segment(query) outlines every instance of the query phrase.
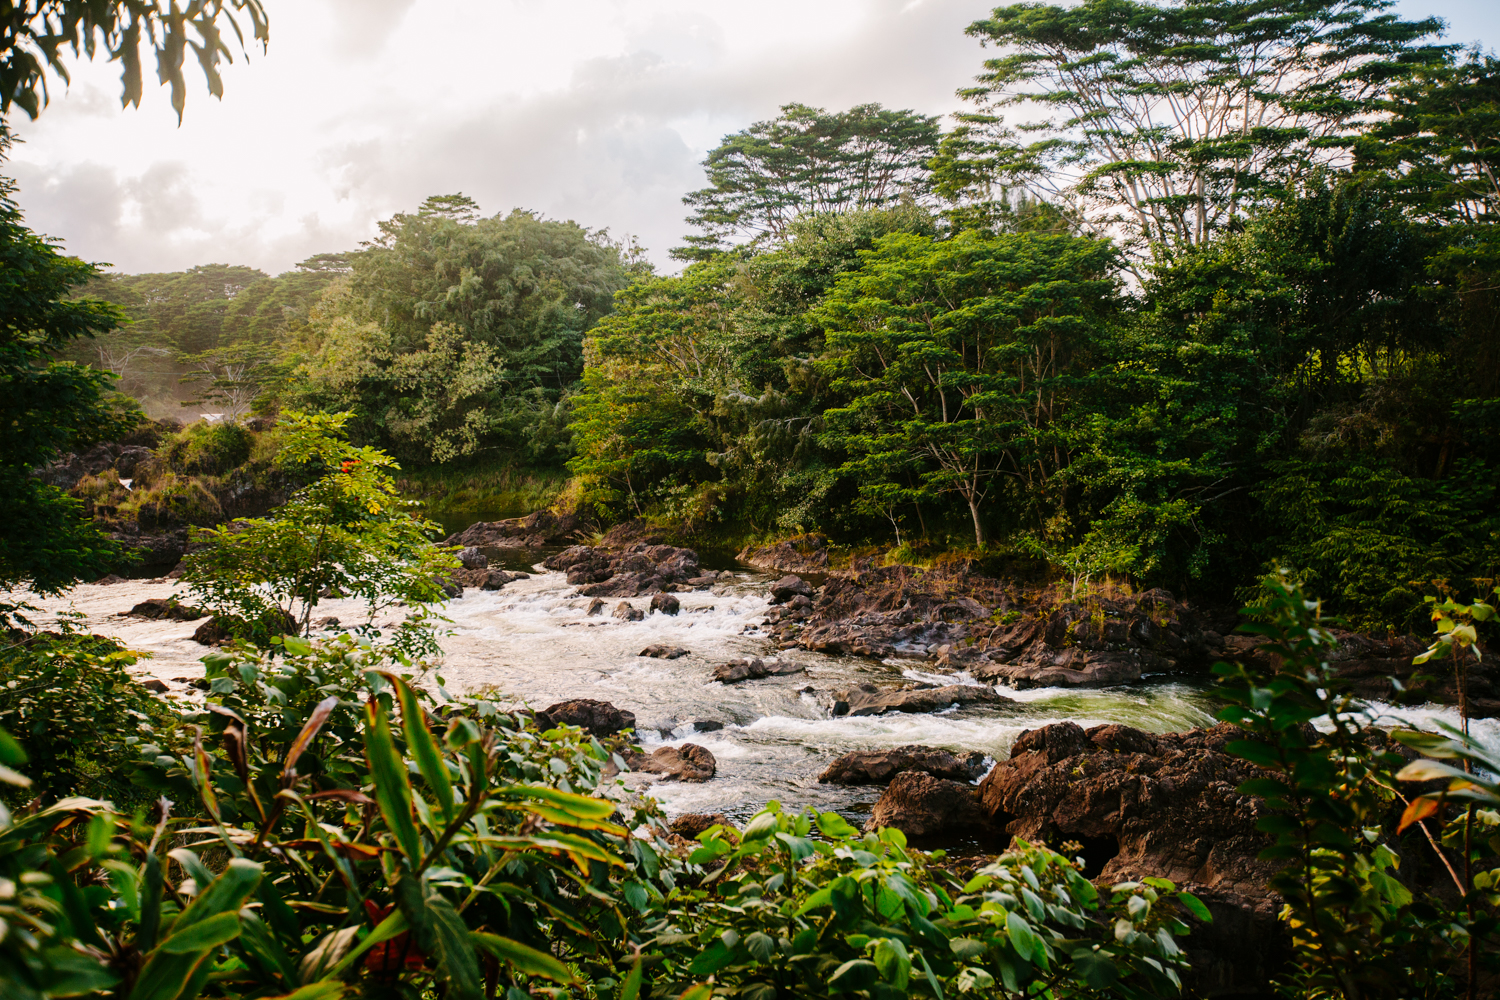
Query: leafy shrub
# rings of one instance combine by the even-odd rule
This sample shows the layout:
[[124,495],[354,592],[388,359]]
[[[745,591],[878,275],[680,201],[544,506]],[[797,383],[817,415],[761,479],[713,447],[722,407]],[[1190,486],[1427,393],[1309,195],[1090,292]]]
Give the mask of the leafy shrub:
[[168,472],[157,476],[148,488],[138,489],[119,508],[121,514],[134,516],[142,530],[168,529],[184,526],[209,526],[219,523],[223,518],[222,507],[212,491],[197,477],[190,477]]
[[138,657],[110,640],[95,636],[48,636],[38,634],[5,648],[0,655],[0,726],[13,734],[30,761],[31,792],[46,801],[79,794],[113,798],[124,804],[140,797],[140,792],[130,786],[126,766],[132,755],[121,739],[167,721],[170,713],[128,673]]
[[165,441],[159,450],[159,455],[173,471],[185,474],[221,475],[245,463],[250,457],[255,438],[251,432],[236,422],[203,422],[194,423]]

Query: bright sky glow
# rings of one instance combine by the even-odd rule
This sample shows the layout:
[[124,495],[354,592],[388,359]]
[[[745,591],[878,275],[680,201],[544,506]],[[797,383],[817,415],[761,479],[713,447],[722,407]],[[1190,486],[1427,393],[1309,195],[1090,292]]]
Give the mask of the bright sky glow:
[[[206,262],[249,264],[275,274],[316,252],[348,249],[374,234],[376,220],[415,207],[427,194],[465,192],[489,214],[519,206],[640,239],[660,266],[685,231],[681,196],[704,183],[699,161],[723,137],[795,100],[832,109],[869,101],[935,114],[957,109],[954,93],[977,73],[985,51],[962,30],[993,5],[973,0],[677,0],[269,0],[271,48],[228,68],[222,103],[194,85],[180,129],[163,90],[148,89],[140,110],[120,110],[117,66],[78,65],[70,90],[59,91],[39,120],[11,119],[21,139],[4,171],[21,184],[20,200],[34,229],[64,239],[69,252],[131,272],[179,269]],[[1453,41],[1500,41],[1500,4],[1492,0],[1402,0],[1402,14],[1448,18]]]

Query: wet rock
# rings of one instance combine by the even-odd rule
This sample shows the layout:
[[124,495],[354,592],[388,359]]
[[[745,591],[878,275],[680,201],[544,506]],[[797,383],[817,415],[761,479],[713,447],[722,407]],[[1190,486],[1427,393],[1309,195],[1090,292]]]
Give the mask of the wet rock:
[[645,619],[645,612],[633,607],[626,601],[620,601],[616,606],[612,614],[614,618],[624,621],[639,621]]
[[618,708],[610,703],[591,699],[574,699],[557,703],[537,713],[535,717],[538,727],[545,730],[560,725],[576,726],[595,736],[609,736],[626,729],[635,729],[637,719],[632,712]]
[[1165,672],[1171,664],[1146,650],[1094,651],[1072,647],[1055,649],[1043,643],[1035,643],[1016,663],[979,663],[970,668],[974,678],[991,682],[1001,682],[1020,689],[1036,687],[1102,687],[1128,683],[1139,680],[1144,672]]
[[658,593],[652,597],[650,604],[650,611],[675,616],[680,612],[680,600],[669,593]]
[[590,617],[602,614],[603,610],[606,606],[606,602],[601,598],[596,597],[591,600],[585,615]]
[[729,570],[722,570],[717,575],[717,582],[722,583],[733,583],[737,578],[735,574]]
[[702,833],[715,826],[731,827],[730,821],[721,813],[704,814],[698,813],[689,813],[677,817],[671,821],[670,828],[673,833],[690,840],[694,840]]
[[167,531],[142,531],[136,524],[125,525],[126,530],[108,533],[107,537],[119,543],[134,553],[137,558],[137,565],[143,567],[175,567],[187,552],[188,544],[188,531],[186,527]]
[[1054,843],[1070,840],[1082,843],[1086,876],[1106,882],[1149,876],[1166,877],[1205,900],[1216,918],[1210,926],[1196,927],[1187,943],[1193,963],[1193,987],[1198,994],[1223,995],[1259,987],[1276,974],[1289,952],[1284,927],[1276,918],[1281,903],[1265,886],[1279,865],[1256,857],[1271,839],[1254,826],[1268,811],[1261,799],[1236,791],[1244,781],[1265,775],[1259,768],[1224,752],[1225,745],[1246,735],[1233,725],[1156,735],[1114,724],[1085,730],[1073,723],[1059,723],[1021,734],[1009,759],[997,764],[980,785],[980,803],[996,825],[1013,836]]
[[339,630],[342,626],[339,618],[332,616],[326,616],[312,622],[312,628],[320,631]]
[[127,582],[126,579],[112,573],[94,581],[95,585],[107,586]]
[[712,572],[709,572],[704,574],[690,579],[686,581],[687,585],[695,589],[708,589],[715,585],[718,581],[718,575]]
[[178,603],[174,598],[151,598],[137,604],[128,611],[121,614],[123,616],[160,620],[194,621],[204,617],[206,613],[199,609]]
[[141,681],[141,687],[148,691],[159,694],[166,693],[170,690],[167,684],[159,679],[155,678],[149,678]]
[[618,597],[635,597],[685,586],[700,575],[698,556],[693,550],[664,545],[638,543],[620,551],[583,545],[573,546],[548,558],[544,563],[547,568],[565,572],[569,584],[579,587],[578,593],[583,596]]
[[796,674],[805,670],[805,665],[791,661],[777,660],[766,661],[759,658],[741,658],[715,666],[712,679],[725,684],[770,676]]
[[798,596],[807,597],[811,604],[811,598],[814,593],[813,588],[799,577],[790,574],[778,580],[772,584],[770,590],[772,605],[785,603]]
[[143,464],[151,460],[154,456],[153,451],[149,448],[141,446],[122,446],[114,457],[113,466],[118,476],[123,479],[133,479]]
[[652,644],[644,648],[638,655],[644,657],[668,659],[674,659],[689,655],[689,651],[680,647],[661,644]]
[[457,553],[457,557],[465,569],[474,570],[487,569],[489,564],[488,557],[476,546],[471,545],[464,548]]
[[981,806],[977,790],[970,784],[935,777],[921,771],[907,771],[896,776],[876,803],[865,829],[869,831],[885,827],[896,827],[909,837],[929,840],[940,837],[989,838],[994,832],[989,818]]
[[827,548],[828,540],[820,534],[804,534],[765,546],[747,546],[736,557],[738,561],[762,570],[786,573],[827,573],[829,559]]
[[543,510],[524,517],[491,522],[478,522],[446,539],[445,544],[467,547],[520,548],[536,548],[564,543],[585,528],[585,520],[576,513],[559,513]]
[[462,599],[464,588],[460,583],[450,579],[451,580],[442,580],[437,582],[440,589],[447,599]]
[[[213,616],[204,621],[195,631],[192,638],[196,642],[203,645],[222,645],[232,642],[237,635],[249,630],[244,620],[234,616]],[[284,611],[278,609],[273,613],[278,616],[277,627],[270,630],[277,635],[300,635],[300,627],[296,620]]]
[[845,785],[889,784],[897,775],[906,772],[922,772],[938,778],[969,783],[983,773],[984,755],[978,752],[954,753],[937,748],[909,745],[888,750],[856,751],[840,756],[819,775],[818,782]]
[[700,782],[710,780],[716,774],[716,760],[706,748],[692,743],[686,743],[678,747],[661,747],[649,754],[630,752],[624,755],[627,765],[634,771],[657,775],[666,780]]
[[[849,691],[836,705],[835,714],[847,714],[851,716],[872,716],[888,711],[920,713],[938,711],[953,705],[1010,703],[1011,699],[1002,696],[991,688],[968,685],[953,685],[884,690],[866,682]],[[838,711],[838,705],[846,706],[843,712]]]
[[704,733],[724,730],[724,724],[721,720],[709,718],[696,717],[688,721],[696,731]]
[[461,587],[472,587],[487,591],[501,590],[506,584],[516,580],[530,578],[527,574],[509,572],[498,568],[465,568],[454,571],[451,577],[451,581]]

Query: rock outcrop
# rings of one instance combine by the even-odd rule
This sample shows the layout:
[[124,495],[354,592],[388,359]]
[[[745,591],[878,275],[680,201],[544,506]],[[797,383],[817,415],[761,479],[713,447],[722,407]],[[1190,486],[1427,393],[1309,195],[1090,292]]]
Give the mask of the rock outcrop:
[[878,715],[888,711],[919,713],[933,712],[955,705],[1008,703],[1012,700],[998,693],[992,688],[970,685],[920,686],[892,689],[884,689],[864,682],[846,693],[834,703],[834,715],[866,716]]
[[818,777],[818,782],[845,785],[887,785],[900,773],[919,772],[950,781],[968,782],[978,778],[983,771],[984,755],[975,751],[957,754],[937,748],[909,745],[886,750],[856,751],[845,754],[834,761]]
[[574,699],[555,704],[535,714],[535,721],[539,728],[545,729],[561,725],[577,726],[594,736],[609,736],[626,729],[635,729],[636,717],[632,712],[618,708],[611,703],[592,699]]
[[680,613],[680,600],[673,595],[668,593],[658,593],[652,596],[649,607],[651,612],[660,612],[667,615],[674,616]]
[[675,659],[689,655],[689,651],[683,648],[664,644],[651,644],[641,650],[637,656],[666,659]]
[[635,608],[626,601],[622,600],[617,604],[612,613],[613,617],[622,621],[639,621],[645,619],[645,612]]
[[633,597],[682,589],[692,589],[702,577],[697,554],[692,549],[639,543],[622,550],[611,550],[583,545],[573,546],[548,558],[543,564],[547,569],[565,571],[569,585],[577,586],[579,595],[605,597]]
[[121,616],[160,620],[194,621],[204,617],[206,613],[200,609],[182,604],[171,598],[150,598],[135,605],[128,611],[122,612]]
[[693,840],[707,830],[715,826],[721,826],[730,827],[730,821],[721,813],[702,814],[698,813],[682,814],[670,821],[671,832],[688,840]]
[[716,774],[716,760],[707,749],[697,744],[685,743],[679,747],[663,746],[648,754],[628,751],[623,757],[632,771],[654,774],[665,780],[700,782],[710,780]]
[[799,577],[794,575],[787,575],[778,580],[770,586],[771,604],[780,604],[785,603],[799,596],[806,598],[811,604],[811,598],[815,592],[813,588]]
[[806,670],[802,664],[777,659],[767,661],[757,657],[732,660],[714,667],[712,680],[727,684],[771,676],[795,674]]
[[890,783],[875,805],[864,829],[868,831],[888,826],[898,828],[909,837],[920,841],[943,837],[990,842],[996,832],[984,811],[974,787],[967,783],[939,778],[921,771],[907,771],[897,775]]
[[544,509],[523,517],[491,522],[478,522],[446,539],[445,544],[467,547],[512,548],[540,548],[544,546],[562,544],[572,538],[585,528],[585,520],[576,513],[558,513]]
[[518,580],[531,578],[529,574],[520,572],[512,572],[497,568],[474,567],[460,569],[453,572],[450,579],[453,584],[461,588],[476,588],[487,591],[500,590],[508,583]]
[[804,534],[765,546],[746,546],[736,557],[739,562],[767,572],[796,573],[827,573],[829,563],[828,540],[820,534]]

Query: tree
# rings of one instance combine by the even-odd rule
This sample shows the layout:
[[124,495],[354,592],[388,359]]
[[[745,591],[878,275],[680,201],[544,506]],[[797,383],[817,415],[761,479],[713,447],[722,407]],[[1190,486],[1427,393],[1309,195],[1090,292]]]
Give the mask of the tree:
[[582,374],[584,335],[613,306],[613,295],[643,269],[629,247],[572,223],[546,220],[524,210],[475,220],[472,200],[455,195],[430,198],[417,213],[402,213],[382,223],[379,238],[349,258],[350,273],[328,291],[308,321],[309,359],[283,397],[301,406],[350,410],[356,415],[351,427],[360,439],[381,444],[403,460],[433,462],[488,452],[520,457],[533,447],[529,430],[548,419]]
[[142,94],[141,42],[145,41],[155,53],[158,80],[171,85],[171,102],[181,122],[186,96],[183,67],[188,48],[192,48],[212,95],[221,98],[223,89],[218,70],[221,58],[232,62],[232,55],[222,35],[221,22],[227,23],[243,47],[244,39],[239,14],[248,16],[255,40],[267,44],[270,30],[261,0],[100,0],[22,0],[6,4],[0,23],[0,118],[8,115],[13,104],[35,119],[49,99],[45,76],[49,70],[68,82],[63,49],[92,58],[101,44],[111,60],[122,64],[122,105],[138,105]]
[[278,375],[284,375],[286,365],[278,365],[282,352],[272,345],[245,343],[182,357],[180,361],[189,371],[180,381],[201,386],[197,398],[183,402],[183,406],[217,406],[224,420],[235,424],[251,411],[251,407]]
[[[1172,5],[1143,0],[1089,0],[1071,8],[1030,3],[1000,7],[967,32],[1008,52],[987,62],[976,86],[960,93],[976,105],[939,159],[947,196],[984,202],[1006,187],[1022,186],[1055,203],[1092,232],[1118,234],[1132,254],[1160,254],[1162,248],[1200,245],[1256,206],[1305,181],[1320,166],[1347,161],[1348,145],[1380,113],[1390,79],[1411,66],[1440,62],[1450,49],[1421,43],[1442,29],[1438,18],[1407,22],[1387,13],[1391,0],[1195,0]],[[1030,105],[1049,116],[1011,131],[999,115],[1004,109]]]
[[[819,312],[828,330],[829,356],[822,365],[851,402],[826,412],[832,438],[854,455],[846,469],[861,476],[862,491],[882,507],[905,484],[904,499],[955,493],[966,504],[978,547],[987,542],[985,503],[1004,479],[1014,481],[1025,495],[1045,491],[1052,474],[1066,464],[1069,442],[1059,434],[1060,421],[1076,379],[1074,364],[1089,348],[1095,326],[1111,302],[1113,249],[1101,241],[1030,233],[987,237],[971,230],[945,242],[903,233],[885,237],[866,255],[863,269],[840,278]],[[902,483],[915,455],[924,463],[912,480]]]
[[184,579],[205,606],[246,630],[268,630],[274,638],[277,620],[291,620],[302,633],[310,632],[313,611],[325,594],[336,593],[365,600],[369,627],[374,627],[377,614],[396,605],[410,608],[394,639],[402,649],[436,652],[427,605],[444,598],[441,580],[459,565],[454,557],[431,544],[439,526],[412,514],[413,502],[402,500],[388,471],[400,468],[380,450],[350,445],[343,434],[350,414],[306,414],[289,410],[280,421],[286,435],[276,463],[318,476],[268,516],[201,530],[196,537],[207,545],[188,557]]
[[702,259],[741,241],[755,246],[786,240],[797,217],[891,207],[904,199],[919,199],[927,195],[927,161],[937,149],[939,130],[936,117],[869,104],[834,113],[796,103],[782,106],[782,115],[728,136],[704,161],[711,186],[686,195],[683,202],[695,210],[686,220],[703,231],[685,239],[690,246],[673,250],[673,256],[685,260]]
[[[14,185],[0,177],[0,586],[7,589],[26,584],[39,593],[58,593],[80,579],[104,575],[118,558],[119,550],[82,517],[81,504],[29,474],[63,454],[120,431],[126,418],[108,402],[113,375],[71,362],[52,360],[53,353],[71,342],[116,328],[122,318],[115,308],[98,300],[72,299],[69,294],[98,274],[94,265],[63,255],[54,242],[25,228],[21,212],[12,199]],[[5,149],[5,133],[0,125],[0,153]]]

